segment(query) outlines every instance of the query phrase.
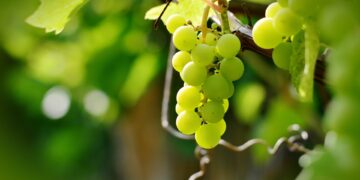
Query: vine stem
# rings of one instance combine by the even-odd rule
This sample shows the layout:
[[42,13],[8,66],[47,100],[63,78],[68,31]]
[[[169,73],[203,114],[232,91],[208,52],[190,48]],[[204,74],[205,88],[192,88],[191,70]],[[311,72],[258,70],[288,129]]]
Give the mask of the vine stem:
[[205,42],[207,31],[207,25],[208,17],[210,8],[211,7],[207,5],[204,9],[203,15],[202,18],[201,30],[202,32],[202,42]]
[[230,30],[229,20],[228,17],[228,13],[227,8],[228,10],[228,5],[227,0],[218,0],[218,1],[219,6],[224,10],[222,10],[220,15],[221,19],[222,24],[221,22],[221,24],[223,33],[228,33],[232,32]]

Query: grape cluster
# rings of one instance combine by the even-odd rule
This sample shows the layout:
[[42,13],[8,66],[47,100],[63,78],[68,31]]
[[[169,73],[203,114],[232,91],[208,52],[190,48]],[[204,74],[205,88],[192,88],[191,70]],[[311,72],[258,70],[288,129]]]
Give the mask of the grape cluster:
[[301,17],[297,13],[297,11],[294,12],[290,5],[297,1],[278,0],[278,2],[271,3],[267,8],[265,12],[265,17],[259,20],[254,26],[252,33],[254,41],[259,47],[266,49],[270,49],[274,48],[273,54],[273,58],[275,65],[282,69],[287,70],[289,69],[289,58],[292,52],[292,47],[290,42],[293,36],[301,30],[303,26],[303,21]]
[[186,19],[180,15],[176,14],[169,17],[166,22],[166,26],[169,32],[173,34],[173,43],[179,51],[172,56],[172,64],[174,69],[179,72],[181,77],[184,82],[184,86],[178,91],[176,98],[177,102],[176,109],[177,114],[176,125],[179,131],[184,134],[189,135],[195,134],[195,140],[199,146],[206,149],[210,149],[216,146],[219,142],[226,129],[226,123],[224,119],[224,115],[228,108],[229,104],[228,99],[234,94],[234,86],[232,82],[239,79],[242,75],[244,70],[244,66],[241,60],[236,57],[242,45],[236,35],[230,34],[222,34],[216,30],[216,27],[207,29],[205,38],[198,28],[186,23]]

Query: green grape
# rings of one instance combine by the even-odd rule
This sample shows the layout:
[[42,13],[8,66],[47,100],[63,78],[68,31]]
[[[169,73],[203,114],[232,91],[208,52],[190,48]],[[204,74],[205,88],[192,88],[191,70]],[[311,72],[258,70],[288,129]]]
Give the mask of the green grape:
[[273,60],[276,66],[280,68],[285,70],[289,70],[290,58],[292,54],[292,47],[291,43],[287,42],[283,42],[285,43],[281,43],[276,47],[274,49],[272,55]]
[[182,87],[178,92],[176,98],[178,104],[183,108],[188,110],[192,110],[199,105],[201,96],[199,91],[195,87],[189,86],[184,86],[186,87]]
[[201,120],[198,114],[193,111],[184,111],[180,113],[176,119],[176,125],[178,129],[181,133],[189,135],[194,133],[198,130],[201,125]]
[[241,60],[240,59],[236,57],[231,57],[233,58],[225,58],[225,59],[221,61],[220,68],[220,73],[227,79],[231,81],[234,81],[240,79],[240,78],[243,74],[244,70],[244,66]]
[[187,26],[182,26],[176,29],[174,33],[173,34],[173,42],[176,48],[180,50],[188,51],[195,47],[195,46],[197,39],[197,35],[193,27],[189,25]]
[[200,64],[204,66],[211,64],[215,56],[214,48],[213,47],[206,44],[199,44],[193,48],[191,52],[191,57],[194,62]]
[[301,30],[302,25],[302,21],[300,17],[295,14],[288,8],[282,8],[275,16],[273,19],[273,25],[275,30],[280,34],[286,36],[290,36],[295,34],[299,31]]
[[277,0],[277,1],[281,7],[288,7],[288,0]]
[[186,51],[180,51],[176,53],[175,53],[172,58],[172,63],[173,67],[176,71],[181,72],[183,68],[187,63],[191,61],[191,55]]
[[270,49],[276,47],[282,40],[282,36],[274,29],[273,24],[273,20],[270,18],[263,18],[256,22],[256,23],[253,28],[252,34],[254,42],[260,47],[264,49]]
[[203,91],[205,96],[212,100],[217,100],[219,101],[223,99],[226,99],[229,94],[229,88],[228,81],[223,77],[219,74],[214,74],[207,78],[204,84],[203,85]]
[[175,109],[175,110],[178,115],[186,109],[182,108],[179,104],[176,104]]
[[200,110],[202,117],[206,122],[211,123],[215,123],[219,121],[223,118],[224,114],[225,113],[224,108],[221,101],[208,101],[210,102],[206,102],[200,109]]
[[171,15],[171,16],[167,18],[166,23],[166,27],[167,29],[170,33],[174,33],[177,28],[186,24],[186,19],[182,16],[178,14],[175,14]]
[[[224,119],[221,119],[219,122],[212,124],[216,126],[218,131],[217,133],[221,136],[225,133],[226,129],[226,123]],[[211,124],[210,122],[209,124]]]
[[229,100],[227,99],[223,99],[223,102],[224,112],[228,112],[227,111],[229,107]]
[[319,11],[319,2],[312,0],[288,0],[288,7],[296,13],[304,17],[308,17],[313,15]]
[[196,86],[198,86],[202,84],[205,80],[207,76],[207,72],[205,67],[192,61],[185,65],[180,74],[183,81],[189,85]]
[[[211,46],[215,46],[217,42],[218,38],[217,35],[213,34],[215,33],[209,32],[206,34],[205,43],[206,44]],[[203,32],[199,33],[198,38],[200,41],[201,42],[202,37],[202,33]]]
[[234,92],[234,86],[232,82],[228,80],[226,80],[227,82],[228,89],[227,93],[226,98],[229,98],[233,96]]
[[217,42],[216,47],[217,50],[220,55],[226,58],[228,58],[235,57],[238,53],[241,47],[241,44],[239,39],[238,38],[238,37],[233,34],[226,34],[222,36],[221,36]]
[[210,149],[215,147],[219,142],[221,138],[221,135],[218,133],[220,132],[218,127],[216,125],[212,124],[202,124],[195,133],[195,139],[198,145],[203,148],[206,149]]
[[265,17],[269,18],[273,18],[276,14],[281,8],[280,4],[277,2],[273,2],[275,3],[271,3],[270,6],[269,4],[265,11]]

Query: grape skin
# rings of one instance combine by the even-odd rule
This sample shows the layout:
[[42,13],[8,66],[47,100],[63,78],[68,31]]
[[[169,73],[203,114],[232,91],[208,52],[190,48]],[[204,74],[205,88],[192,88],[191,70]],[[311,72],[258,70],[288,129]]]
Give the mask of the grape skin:
[[189,86],[184,86],[186,87],[182,87],[178,92],[176,98],[178,104],[183,108],[188,110],[192,110],[199,105],[201,97],[200,93],[195,87]]
[[192,49],[191,53],[191,57],[193,61],[204,66],[211,64],[215,56],[215,53],[213,47],[206,44],[199,44],[193,49]]
[[253,28],[252,34],[254,42],[260,47],[264,49],[270,49],[276,47],[282,40],[282,36],[274,29],[273,24],[273,20],[270,18],[263,18],[256,22],[256,23]]
[[203,91],[205,96],[212,100],[217,100],[219,101],[228,97],[229,93],[229,86],[227,81],[225,78],[218,74],[214,74],[216,75],[211,75],[211,76],[207,78],[203,86]]
[[280,34],[284,36],[290,36],[295,34],[299,31],[301,30],[302,24],[302,20],[288,8],[284,8],[278,11],[273,20],[273,25],[275,30]]
[[197,41],[197,35],[195,31],[192,26],[188,25],[186,26],[182,26],[176,29],[174,33],[173,34],[173,43],[177,49],[185,51],[188,51],[195,47],[195,45]]
[[200,109],[201,114],[203,119],[207,122],[212,123],[216,123],[222,119],[224,115],[225,111],[224,110],[224,106],[223,108],[222,102],[215,101],[212,101],[205,103]]
[[278,46],[274,48],[272,55],[273,60],[276,66],[282,69],[287,70],[289,69],[290,59],[290,58],[292,54],[292,47],[291,43],[287,42],[285,42],[278,45]]
[[186,21],[184,17],[178,14],[174,14],[167,18],[165,25],[166,23],[166,25],[167,30],[172,34],[173,33],[174,33],[177,28],[181,26],[186,24]]
[[273,18],[276,14],[281,8],[280,4],[277,2],[273,2],[275,3],[271,3],[270,6],[269,4],[265,11],[265,17],[269,18]]
[[237,36],[236,36],[232,34],[226,34],[222,36],[221,36],[217,42],[216,47],[217,52],[222,56],[226,58],[228,58],[235,57],[239,51],[241,47],[241,45],[240,41]]
[[173,67],[176,71],[181,72],[183,68],[187,63],[191,61],[191,55],[186,51],[179,51],[173,55],[172,59],[172,63]]
[[210,149],[215,147],[219,142],[221,138],[220,132],[218,128],[215,124],[211,124],[211,123],[209,124],[205,124],[200,126],[200,127],[195,133],[195,139],[198,145],[203,148],[206,149]]
[[231,57],[233,58],[225,58],[225,59],[221,61],[220,68],[220,73],[226,78],[231,81],[234,81],[240,79],[243,74],[244,70],[244,66],[242,62],[239,58],[235,57]]
[[187,63],[182,70],[180,75],[181,75],[182,80],[189,85],[195,86],[199,86],[200,85],[205,81],[207,74],[206,68],[203,66],[192,61],[188,63]]
[[176,120],[176,125],[178,129],[181,133],[189,135],[195,133],[197,129],[201,126],[201,120],[199,116],[193,111],[182,111],[178,116]]

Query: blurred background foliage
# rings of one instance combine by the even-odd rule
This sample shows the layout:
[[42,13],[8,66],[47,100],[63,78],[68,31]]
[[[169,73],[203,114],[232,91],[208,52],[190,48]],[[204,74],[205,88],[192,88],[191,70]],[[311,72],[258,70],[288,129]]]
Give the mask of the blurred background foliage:
[[[150,8],[163,2],[156,0],[89,0],[74,16],[60,35],[48,34],[25,23],[25,19],[39,6],[39,0],[13,0],[0,2],[0,90],[0,179],[160,179],[184,179],[198,170],[198,164],[193,155],[194,142],[175,139],[160,128],[160,109],[169,42],[170,37],[161,24],[159,30],[153,30],[153,22],[144,20],[144,14]],[[245,73],[243,78],[236,83],[236,93],[230,100],[230,110],[226,118],[228,129],[224,138],[238,145],[251,138],[262,138],[273,145],[279,137],[288,135],[287,127],[295,122],[310,131],[311,142],[306,142],[310,148],[323,140],[323,134],[318,118],[322,116],[328,97],[326,89],[321,85],[317,85],[314,103],[308,104],[298,102],[289,81],[289,74],[276,68],[269,59],[250,51],[243,51],[241,57],[245,63]],[[301,154],[289,152],[285,146],[274,156],[267,155],[264,147],[258,146],[240,154],[231,152],[219,147],[212,151],[213,161],[205,178],[210,179],[292,179],[301,171],[298,160]],[[262,0],[253,0],[250,4],[253,9],[252,19],[256,20],[263,16],[264,8],[272,1]],[[246,22],[246,15],[241,12],[241,1],[231,0],[232,12],[238,12],[237,16]],[[172,95],[183,84],[175,74]],[[170,116],[175,119],[175,107]],[[175,103],[172,97],[172,108]]]

